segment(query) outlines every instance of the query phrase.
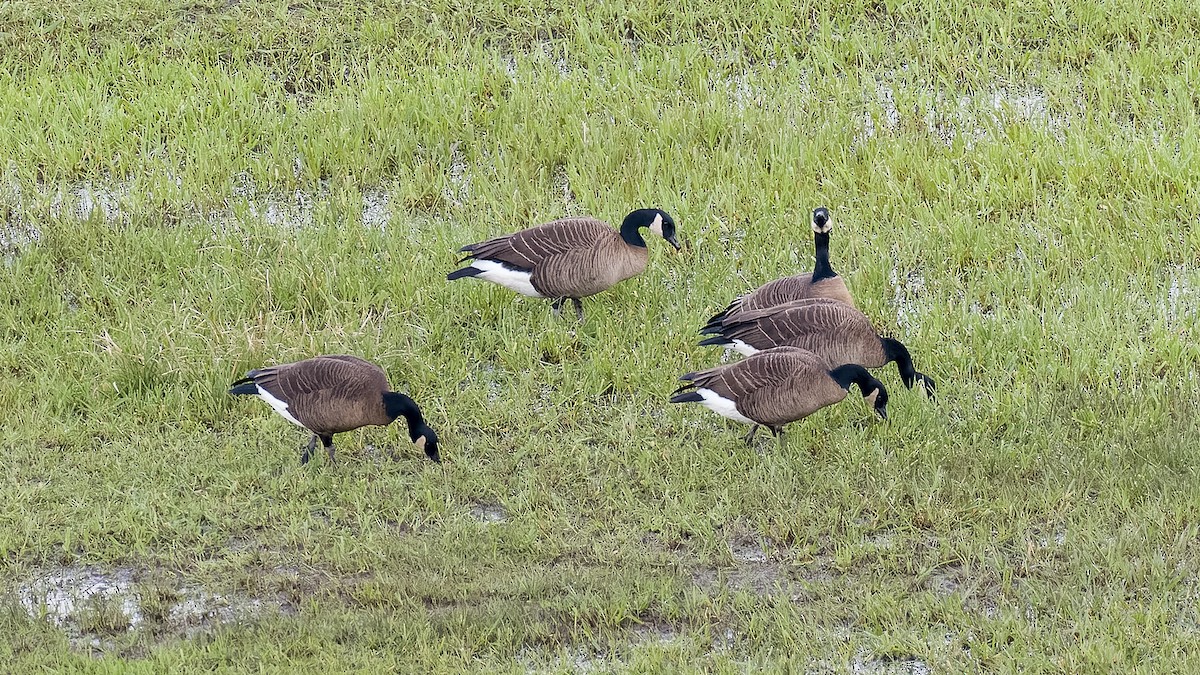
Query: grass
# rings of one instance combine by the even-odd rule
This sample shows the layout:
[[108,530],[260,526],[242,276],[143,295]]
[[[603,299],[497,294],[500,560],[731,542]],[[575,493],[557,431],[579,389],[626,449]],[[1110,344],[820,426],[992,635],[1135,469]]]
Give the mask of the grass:
[[[6,3],[0,13],[0,219],[6,264],[0,267],[0,461],[8,478],[0,488],[0,662],[17,671],[307,670],[334,671],[706,670],[1183,671],[1196,668],[1200,429],[1195,417],[1200,244],[1194,49],[1200,12],[1187,2],[1009,3],[698,4],[677,12],[613,2],[557,7],[540,3],[257,3]],[[821,203],[834,211],[834,263],[876,324],[900,336],[940,387],[936,405],[903,388],[892,368],[881,375],[893,392],[889,423],[879,423],[856,396],[791,428],[783,445],[742,446],[739,429],[700,409],[665,404],[679,374],[721,358],[696,344],[695,328],[741,290],[812,266],[807,213]],[[654,241],[647,273],[587,302],[587,324],[553,320],[548,307],[481,283],[445,283],[459,245],[573,212],[615,219],[644,204],[664,206],[679,222],[683,254]],[[251,367],[325,352],[351,352],[376,360],[420,403],[442,438],[443,468],[422,459],[400,425],[339,436],[339,466],[297,464],[303,435],[262,406],[225,395],[228,383]],[[30,618],[16,596],[50,569],[78,567],[133,571],[148,626],[104,631],[101,649],[80,649],[51,621]],[[269,610],[181,631],[167,620],[183,592],[175,581]]]

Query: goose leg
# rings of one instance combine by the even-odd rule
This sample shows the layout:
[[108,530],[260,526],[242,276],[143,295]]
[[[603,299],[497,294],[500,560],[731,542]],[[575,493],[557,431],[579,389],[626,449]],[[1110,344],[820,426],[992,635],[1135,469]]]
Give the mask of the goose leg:
[[770,427],[771,431],[773,435],[778,441],[781,446],[784,438],[783,430],[782,425],[778,427]]
[[309,461],[314,450],[317,439],[317,435],[315,433],[310,439],[307,445],[303,450],[301,455],[300,464],[303,465]]
[[748,434],[744,437],[744,441],[747,445],[751,444],[752,440],[756,434],[759,428],[759,424],[754,424]]
[[322,444],[327,451],[331,465],[336,463],[335,458],[335,449],[333,444],[332,435],[321,436]]
[[571,298],[575,308],[577,316],[577,320],[580,322],[584,322],[584,313],[581,298]]
[[566,299],[565,297],[561,297],[553,300],[552,305],[553,315],[556,319],[561,317],[561,313],[562,307]]

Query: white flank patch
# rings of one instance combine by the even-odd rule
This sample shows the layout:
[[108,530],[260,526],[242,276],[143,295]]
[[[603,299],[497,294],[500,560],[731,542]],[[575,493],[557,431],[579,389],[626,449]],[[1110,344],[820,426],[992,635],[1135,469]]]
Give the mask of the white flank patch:
[[712,390],[705,388],[699,388],[695,391],[704,399],[699,403],[722,416],[742,423],[755,424],[755,422],[741,414],[737,409],[735,402],[727,398],[721,396]]
[[750,356],[760,351],[760,350],[738,339],[734,339],[731,343],[728,344],[728,348],[730,348],[745,356]]
[[260,398],[268,403],[276,412],[287,420],[298,426],[304,427],[305,426],[288,412],[289,404],[276,397],[260,386],[256,385]]
[[663,234],[662,225],[663,219],[661,214],[657,214],[648,229],[653,233],[661,237]]
[[497,284],[526,296],[538,298],[545,297],[534,288],[531,283],[531,273],[512,269],[492,260],[474,260],[470,266],[481,271],[478,277]]

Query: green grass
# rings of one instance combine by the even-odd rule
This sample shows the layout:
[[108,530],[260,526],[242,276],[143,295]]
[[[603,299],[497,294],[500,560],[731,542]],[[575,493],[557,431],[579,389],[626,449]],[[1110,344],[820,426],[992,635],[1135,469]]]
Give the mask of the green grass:
[[[896,672],[919,661],[935,671],[1183,672],[1200,668],[1197,372],[1200,271],[1196,36],[1200,11],[1186,2],[1030,3],[697,3],[677,13],[629,3],[255,3],[10,1],[0,9],[0,389],[0,503],[0,661],[14,671],[270,670],[275,671],[771,670]],[[903,389],[893,367],[881,373],[892,394],[889,422],[880,424],[856,396],[790,428],[784,444],[745,448],[740,429],[699,408],[665,404],[679,373],[717,362],[720,352],[695,346],[698,325],[735,295],[775,276],[812,268],[808,211],[822,203],[834,210],[834,264],[877,325],[901,337],[940,387],[936,404]],[[573,212],[615,220],[645,204],[667,208],[687,245],[681,255],[654,241],[647,273],[587,302],[587,324],[553,320],[548,306],[478,282],[445,283],[460,245]],[[339,465],[297,466],[303,434],[259,404],[226,396],[228,383],[252,367],[326,352],[352,352],[377,361],[420,403],[442,439],[443,467],[425,461],[399,425],[339,435]],[[132,571],[146,623],[126,632],[101,603],[78,621],[97,648],[23,609],[21,589],[60,567]],[[200,587],[232,607],[260,604],[239,621],[173,618],[171,608]]]

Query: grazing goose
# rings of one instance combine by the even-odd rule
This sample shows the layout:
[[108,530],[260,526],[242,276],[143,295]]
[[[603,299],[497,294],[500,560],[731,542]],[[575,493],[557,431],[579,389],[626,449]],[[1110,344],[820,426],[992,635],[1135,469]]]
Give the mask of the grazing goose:
[[327,355],[251,371],[245,377],[233,383],[229,393],[235,395],[254,395],[260,397],[285,419],[312,432],[313,436],[301,455],[301,464],[307,464],[319,437],[332,463],[336,454],[331,437],[335,434],[370,425],[385,426],[402,415],[408,423],[410,439],[432,460],[440,463],[437,434],[425,423],[417,403],[404,394],[391,391],[383,369],[372,363],[350,355]]
[[471,265],[448,274],[448,281],[469,277],[478,277],[530,297],[553,298],[554,315],[558,316],[566,299],[572,299],[579,320],[583,320],[582,298],[594,295],[642,272],[647,265],[648,251],[640,230],[645,227],[680,250],[671,215],[659,209],[640,209],[632,212],[625,218],[619,232],[603,221],[589,217],[560,219],[497,238],[463,247],[460,251],[469,253],[459,263],[471,260]]
[[842,365],[830,370],[822,358],[808,350],[784,346],[762,351],[744,360],[703,371],[683,375],[680,379],[690,383],[678,389],[669,401],[673,403],[697,402],[729,419],[754,425],[744,439],[749,444],[760,425],[768,427],[775,436],[779,436],[785,424],[802,419],[824,407],[845,399],[851,384],[857,384],[863,396],[881,418],[886,419],[888,397],[885,387],[864,368],[856,364]]
[[830,368],[854,362],[870,368],[879,368],[894,360],[906,387],[911,389],[919,381],[929,396],[934,396],[935,383],[932,378],[915,370],[909,350],[897,339],[879,336],[866,314],[844,303],[827,299],[808,299],[768,308],[743,312],[735,320],[726,320],[717,336],[700,341],[699,345],[718,345],[733,349],[745,355],[751,355],[761,350],[785,345],[807,349],[823,357]]
[[832,221],[830,212],[824,206],[813,210],[811,225],[814,233],[815,253],[815,266],[813,272],[780,278],[767,283],[755,290],[733,300],[726,309],[712,317],[700,332],[704,334],[719,333],[723,323],[735,319],[743,312],[784,304],[792,301],[811,298],[829,298],[854,306],[854,302],[843,280],[832,268],[829,258],[829,244]]

